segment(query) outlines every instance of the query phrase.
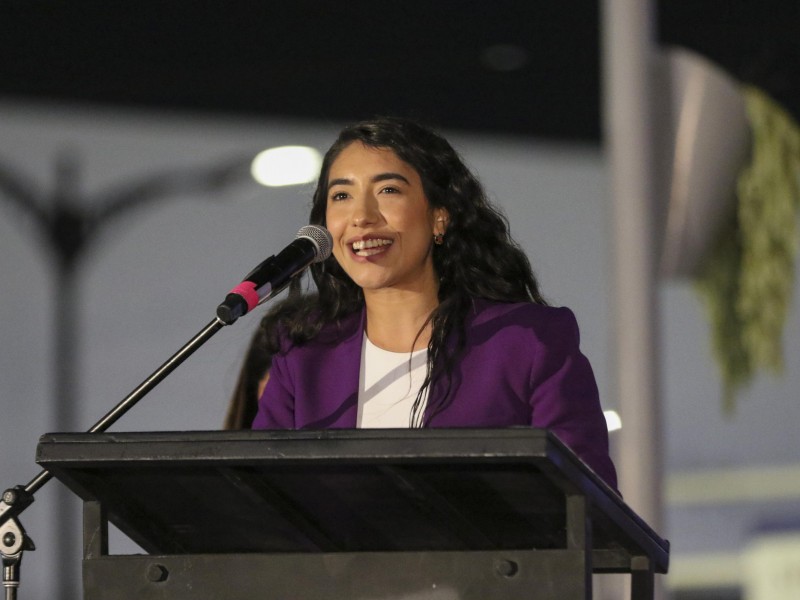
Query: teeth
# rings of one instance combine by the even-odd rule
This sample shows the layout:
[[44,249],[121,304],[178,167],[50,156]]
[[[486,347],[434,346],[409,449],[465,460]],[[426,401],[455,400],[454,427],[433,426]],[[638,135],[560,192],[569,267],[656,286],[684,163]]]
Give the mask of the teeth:
[[394,240],[388,239],[370,239],[366,240],[362,240],[354,242],[352,246],[354,251],[358,252],[362,250],[369,249],[377,248],[383,246],[387,246],[392,244]]

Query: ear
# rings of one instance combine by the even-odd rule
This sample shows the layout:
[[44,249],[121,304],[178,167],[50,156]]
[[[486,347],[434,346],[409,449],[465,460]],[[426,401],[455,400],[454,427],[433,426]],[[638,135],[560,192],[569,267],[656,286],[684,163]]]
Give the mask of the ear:
[[434,220],[433,229],[433,234],[444,234],[447,229],[449,221],[449,212],[444,208],[435,208],[433,211],[433,216]]

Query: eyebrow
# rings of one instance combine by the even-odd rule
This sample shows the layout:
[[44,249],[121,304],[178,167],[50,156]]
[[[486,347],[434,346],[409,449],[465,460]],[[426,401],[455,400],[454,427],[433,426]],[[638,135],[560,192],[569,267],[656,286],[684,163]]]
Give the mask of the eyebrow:
[[[383,181],[396,179],[405,182],[406,184],[410,184],[409,180],[402,174],[394,172],[386,172],[375,175],[370,179],[371,183],[375,183]],[[328,190],[337,185],[353,185],[353,180],[346,178],[336,178],[338,179],[331,180],[328,185]]]

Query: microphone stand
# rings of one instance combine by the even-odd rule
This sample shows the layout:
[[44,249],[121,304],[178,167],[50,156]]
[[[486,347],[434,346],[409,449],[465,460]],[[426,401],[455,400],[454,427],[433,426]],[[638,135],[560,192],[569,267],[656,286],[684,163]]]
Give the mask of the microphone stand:
[[[18,485],[5,491],[0,500],[0,550],[3,572],[2,580],[5,591],[5,600],[16,600],[18,588],[20,584],[20,566],[24,550],[35,550],[35,546],[17,518],[34,500],[34,493],[54,477],[47,470],[43,470],[25,486]],[[207,325],[177,352],[164,363],[93,426],[87,431],[92,434],[105,431],[126,413],[157,385],[224,326],[231,324],[237,319],[238,317],[221,319],[219,315]]]

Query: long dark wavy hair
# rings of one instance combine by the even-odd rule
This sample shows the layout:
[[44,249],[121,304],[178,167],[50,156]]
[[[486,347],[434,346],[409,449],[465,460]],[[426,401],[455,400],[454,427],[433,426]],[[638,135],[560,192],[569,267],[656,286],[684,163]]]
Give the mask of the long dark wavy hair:
[[[310,214],[310,224],[326,226],[328,178],[331,166],[343,150],[352,143],[361,143],[371,148],[389,149],[418,172],[430,207],[446,209],[448,216],[443,244],[433,246],[433,264],[439,280],[438,305],[422,328],[431,323],[432,332],[429,344],[427,373],[412,411],[412,426],[423,426],[450,401],[449,379],[465,341],[464,322],[473,298],[481,298],[503,302],[529,302],[545,304],[527,257],[510,235],[507,218],[487,200],[482,186],[447,140],[432,130],[411,120],[383,116],[344,128],[324,158]],[[322,328],[362,309],[364,302],[363,292],[331,256],[326,261],[312,265],[310,271],[318,292],[304,295],[299,279],[292,282],[288,298],[267,314],[261,325],[267,332],[268,351],[271,355],[279,351],[281,335],[285,335],[295,344],[303,344],[316,336]],[[447,390],[438,406],[428,405],[423,416],[419,410],[424,393],[440,377],[446,381]],[[451,351],[445,342],[452,336],[454,343]]]

